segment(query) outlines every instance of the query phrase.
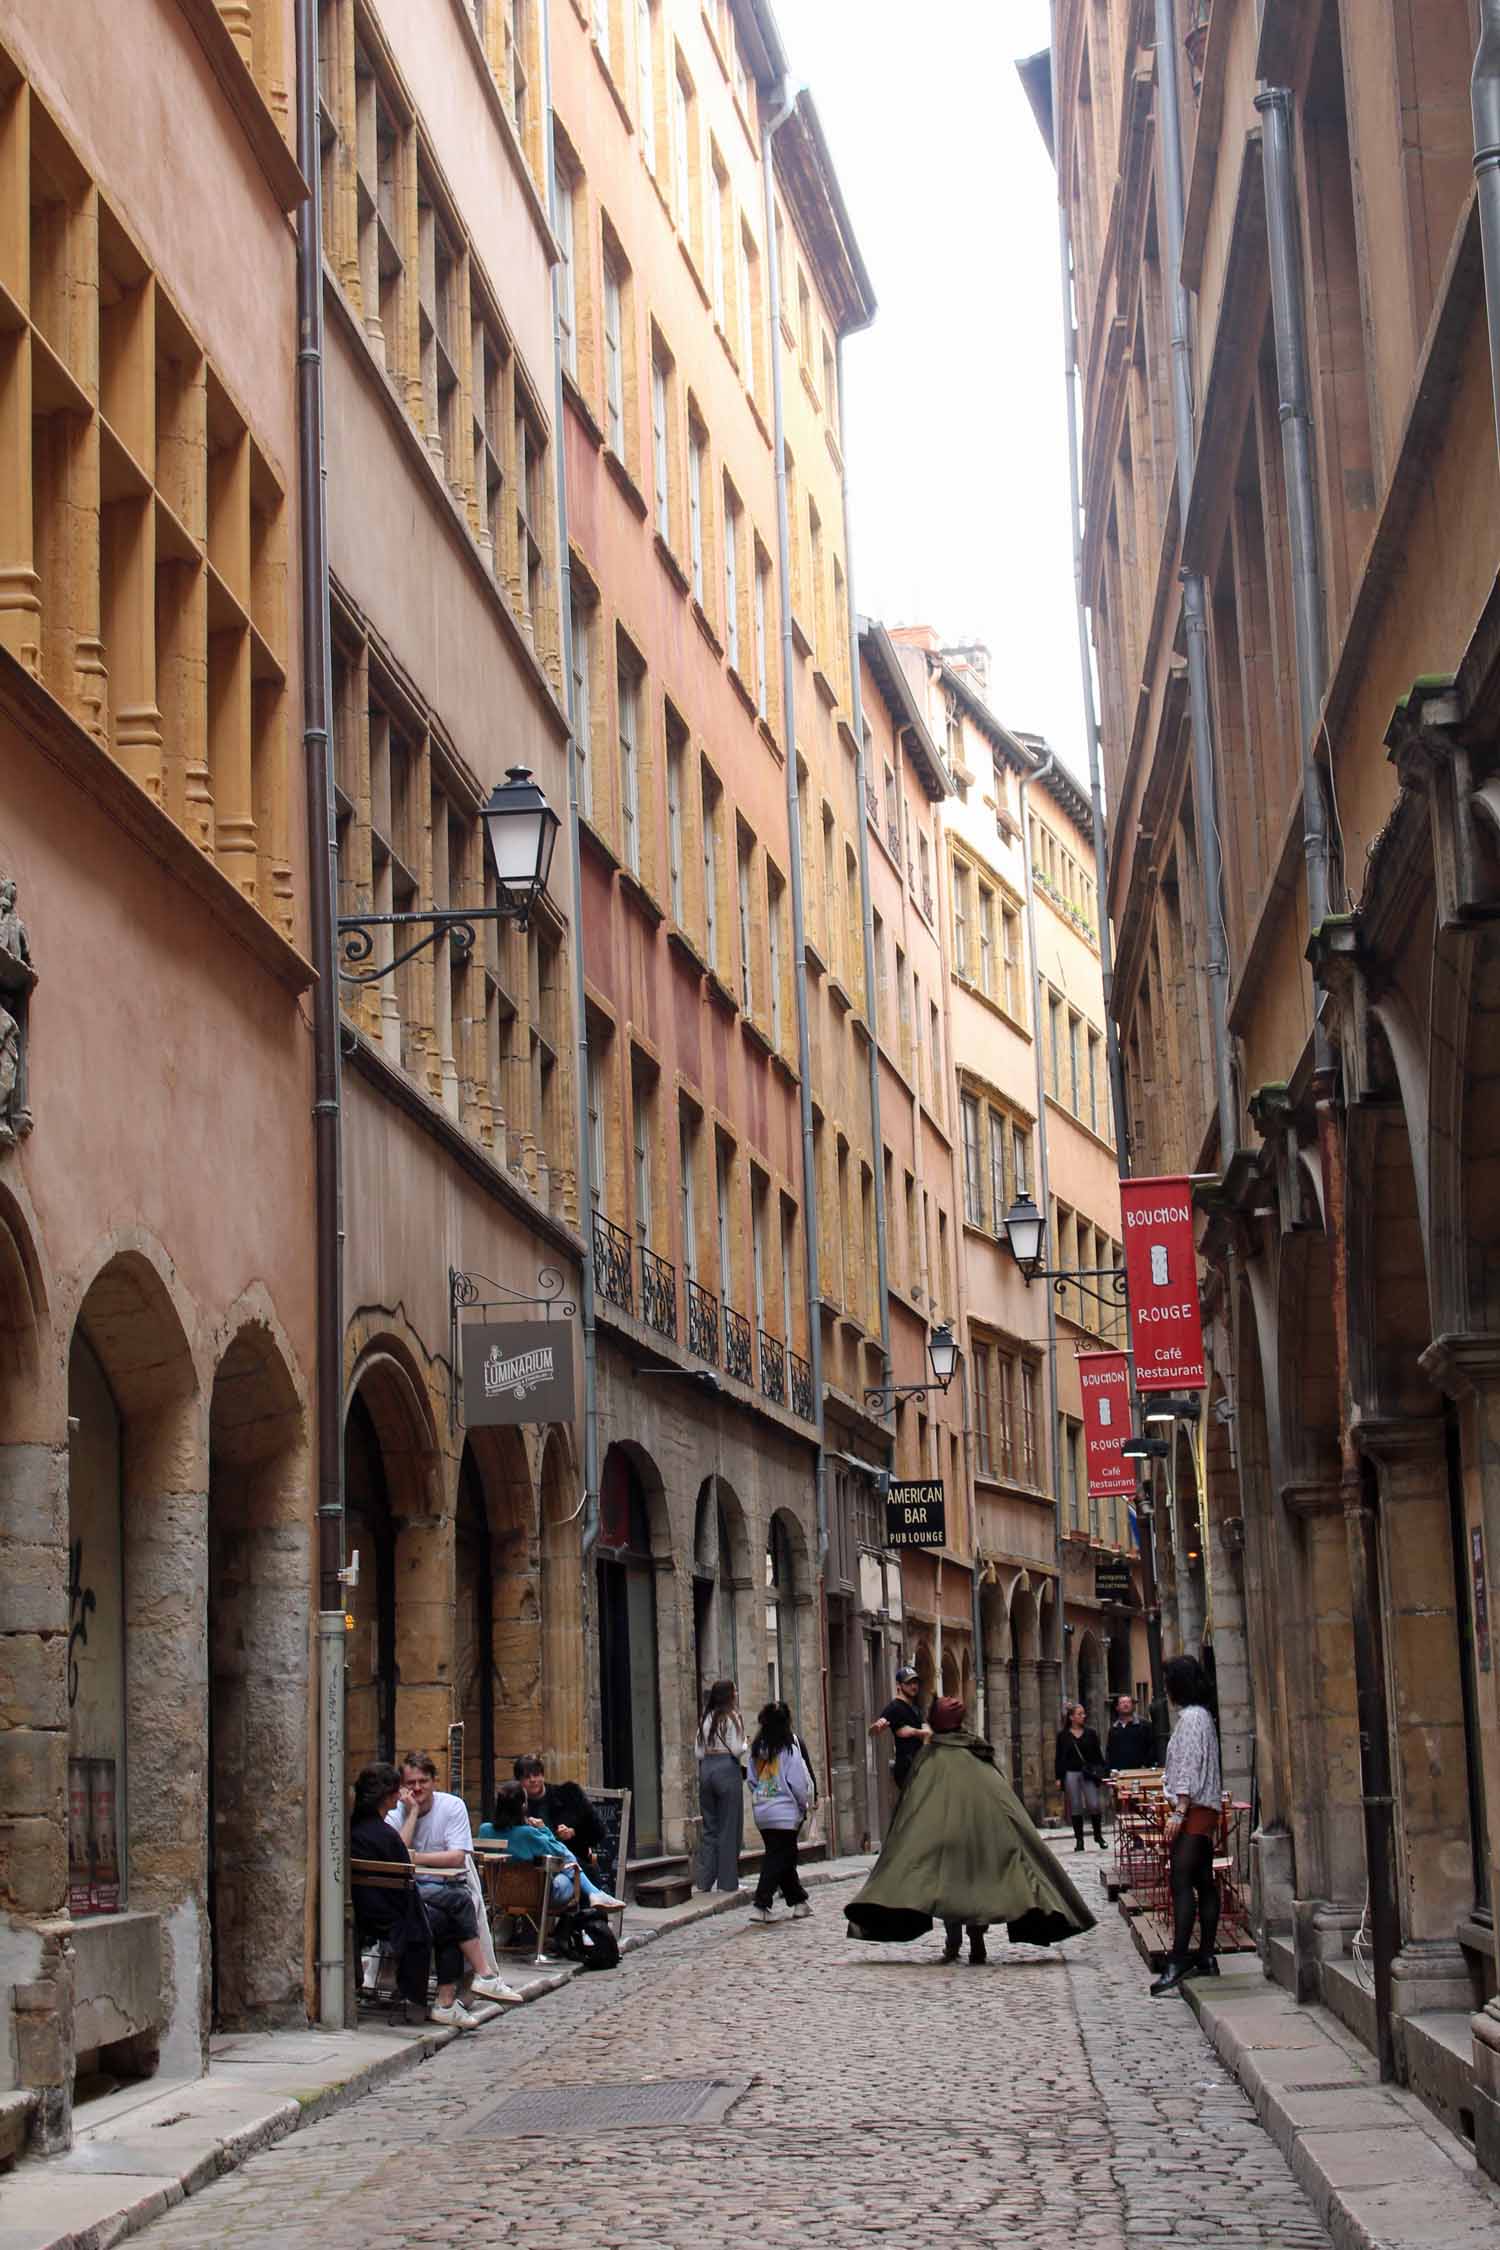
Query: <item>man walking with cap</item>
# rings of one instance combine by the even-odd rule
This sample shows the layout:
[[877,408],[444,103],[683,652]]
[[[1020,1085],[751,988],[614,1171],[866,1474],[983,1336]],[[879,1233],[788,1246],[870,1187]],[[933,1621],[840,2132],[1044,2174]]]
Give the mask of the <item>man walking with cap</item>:
[[869,1727],[871,1736],[888,1731],[892,1734],[894,1750],[892,1774],[898,1796],[904,1789],[916,1756],[930,1736],[931,1729],[924,1724],[916,1700],[918,1675],[914,1667],[903,1664],[895,1673],[896,1695]]

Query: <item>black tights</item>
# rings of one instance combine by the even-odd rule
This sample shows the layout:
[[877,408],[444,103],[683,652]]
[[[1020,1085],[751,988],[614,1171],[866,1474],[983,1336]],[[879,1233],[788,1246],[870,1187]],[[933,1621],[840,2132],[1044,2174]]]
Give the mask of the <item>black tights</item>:
[[[1090,1816],[1094,1840],[1101,1850],[1106,1847],[1101,1823],[1102,1816],[1097,1813]],[[1084,1817],[1074,1816],[1072,1823],[1076,1844],[1079,1849],[1083,1849],[1084,1837]]]
[[1195,1919],[1199,1926],[1198,1957],[1207,1961],[1214,1953],[1220,1905],[1213,1869],[1214,1838],[1180,1832],[1171,1846],[1170,1873],[1173,1904],[1173,1939],[1171,1959],[1178,1964],[1187,1964],[1193,1957],[1192,1941]]

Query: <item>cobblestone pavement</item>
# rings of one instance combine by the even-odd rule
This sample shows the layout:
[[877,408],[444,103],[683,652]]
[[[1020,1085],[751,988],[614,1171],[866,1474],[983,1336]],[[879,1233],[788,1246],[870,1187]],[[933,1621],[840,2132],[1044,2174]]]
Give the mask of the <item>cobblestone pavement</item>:
[[[1181,2242],[1195,2250],[1298,2250],[1329,2241],[1272,2143],[1179,2000],[1152,2001],[1127,1931],[1101,1898],[1101,1928],[1056,1954],[993,1943],[987,1968],[940,1963],[940,1933],[914,1947],[857,1946],[845,1936],[842,1886],[817,1891],[811,1920],[759,1928],[737,1913],[703,1922],[456,2045],[359,2103],[271,2148],[146,2230],[146,2249],[386,2250],[387,2245],[566,2242],[586,2250],[690,2250],[752,2241],[845,2250],[884,2240],[1099,2250]],[[581,2087],[714,2074],[751,2081],[722,2124],[546,2140],[497,2138],[483,2131],[483,2115],[515,2086]]]

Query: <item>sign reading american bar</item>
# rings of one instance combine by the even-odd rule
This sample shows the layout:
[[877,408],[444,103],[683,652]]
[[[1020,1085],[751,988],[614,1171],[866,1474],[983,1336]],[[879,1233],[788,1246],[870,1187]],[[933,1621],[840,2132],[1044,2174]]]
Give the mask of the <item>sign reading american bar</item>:
[[573,1329],[570,1322],[521,1321],[471,1324],[462,1329],[462,1385],[464,1421],[469,1428],[513,1424],[539,1424],[570,1421],[574,1412]]
[[1138,1391],[1145,1392],[1207,1388],[1199,1299],[1190,1183],[1185,1177],[1121,1180],[1120,1191],[1132,1343]]
[[916,1546],[940,1548],[946,1543],[945,1490],[942,1481],[913,1481],[891,1482],[886,1499],[886,1543],[888,1547]]
[[1123,1456],[1120,1449],[1131,1428],[1127,1355],[1123,1351],[1080,1354],[1077,1361],[1082,1397],[1088,1492],[1091,1497],[1131,1496],[1136,1489],[1134,1464]]

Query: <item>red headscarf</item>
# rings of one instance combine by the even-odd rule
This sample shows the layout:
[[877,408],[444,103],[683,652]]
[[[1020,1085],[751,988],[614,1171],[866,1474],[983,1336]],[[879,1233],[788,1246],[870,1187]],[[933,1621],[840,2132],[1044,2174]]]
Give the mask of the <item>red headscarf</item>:
[[965,1705],[959,1697],[945,1696],[935,1700],[931,1710],[929,1723],[935,1734],[956,1731],[962,1727],[965,1714]]

